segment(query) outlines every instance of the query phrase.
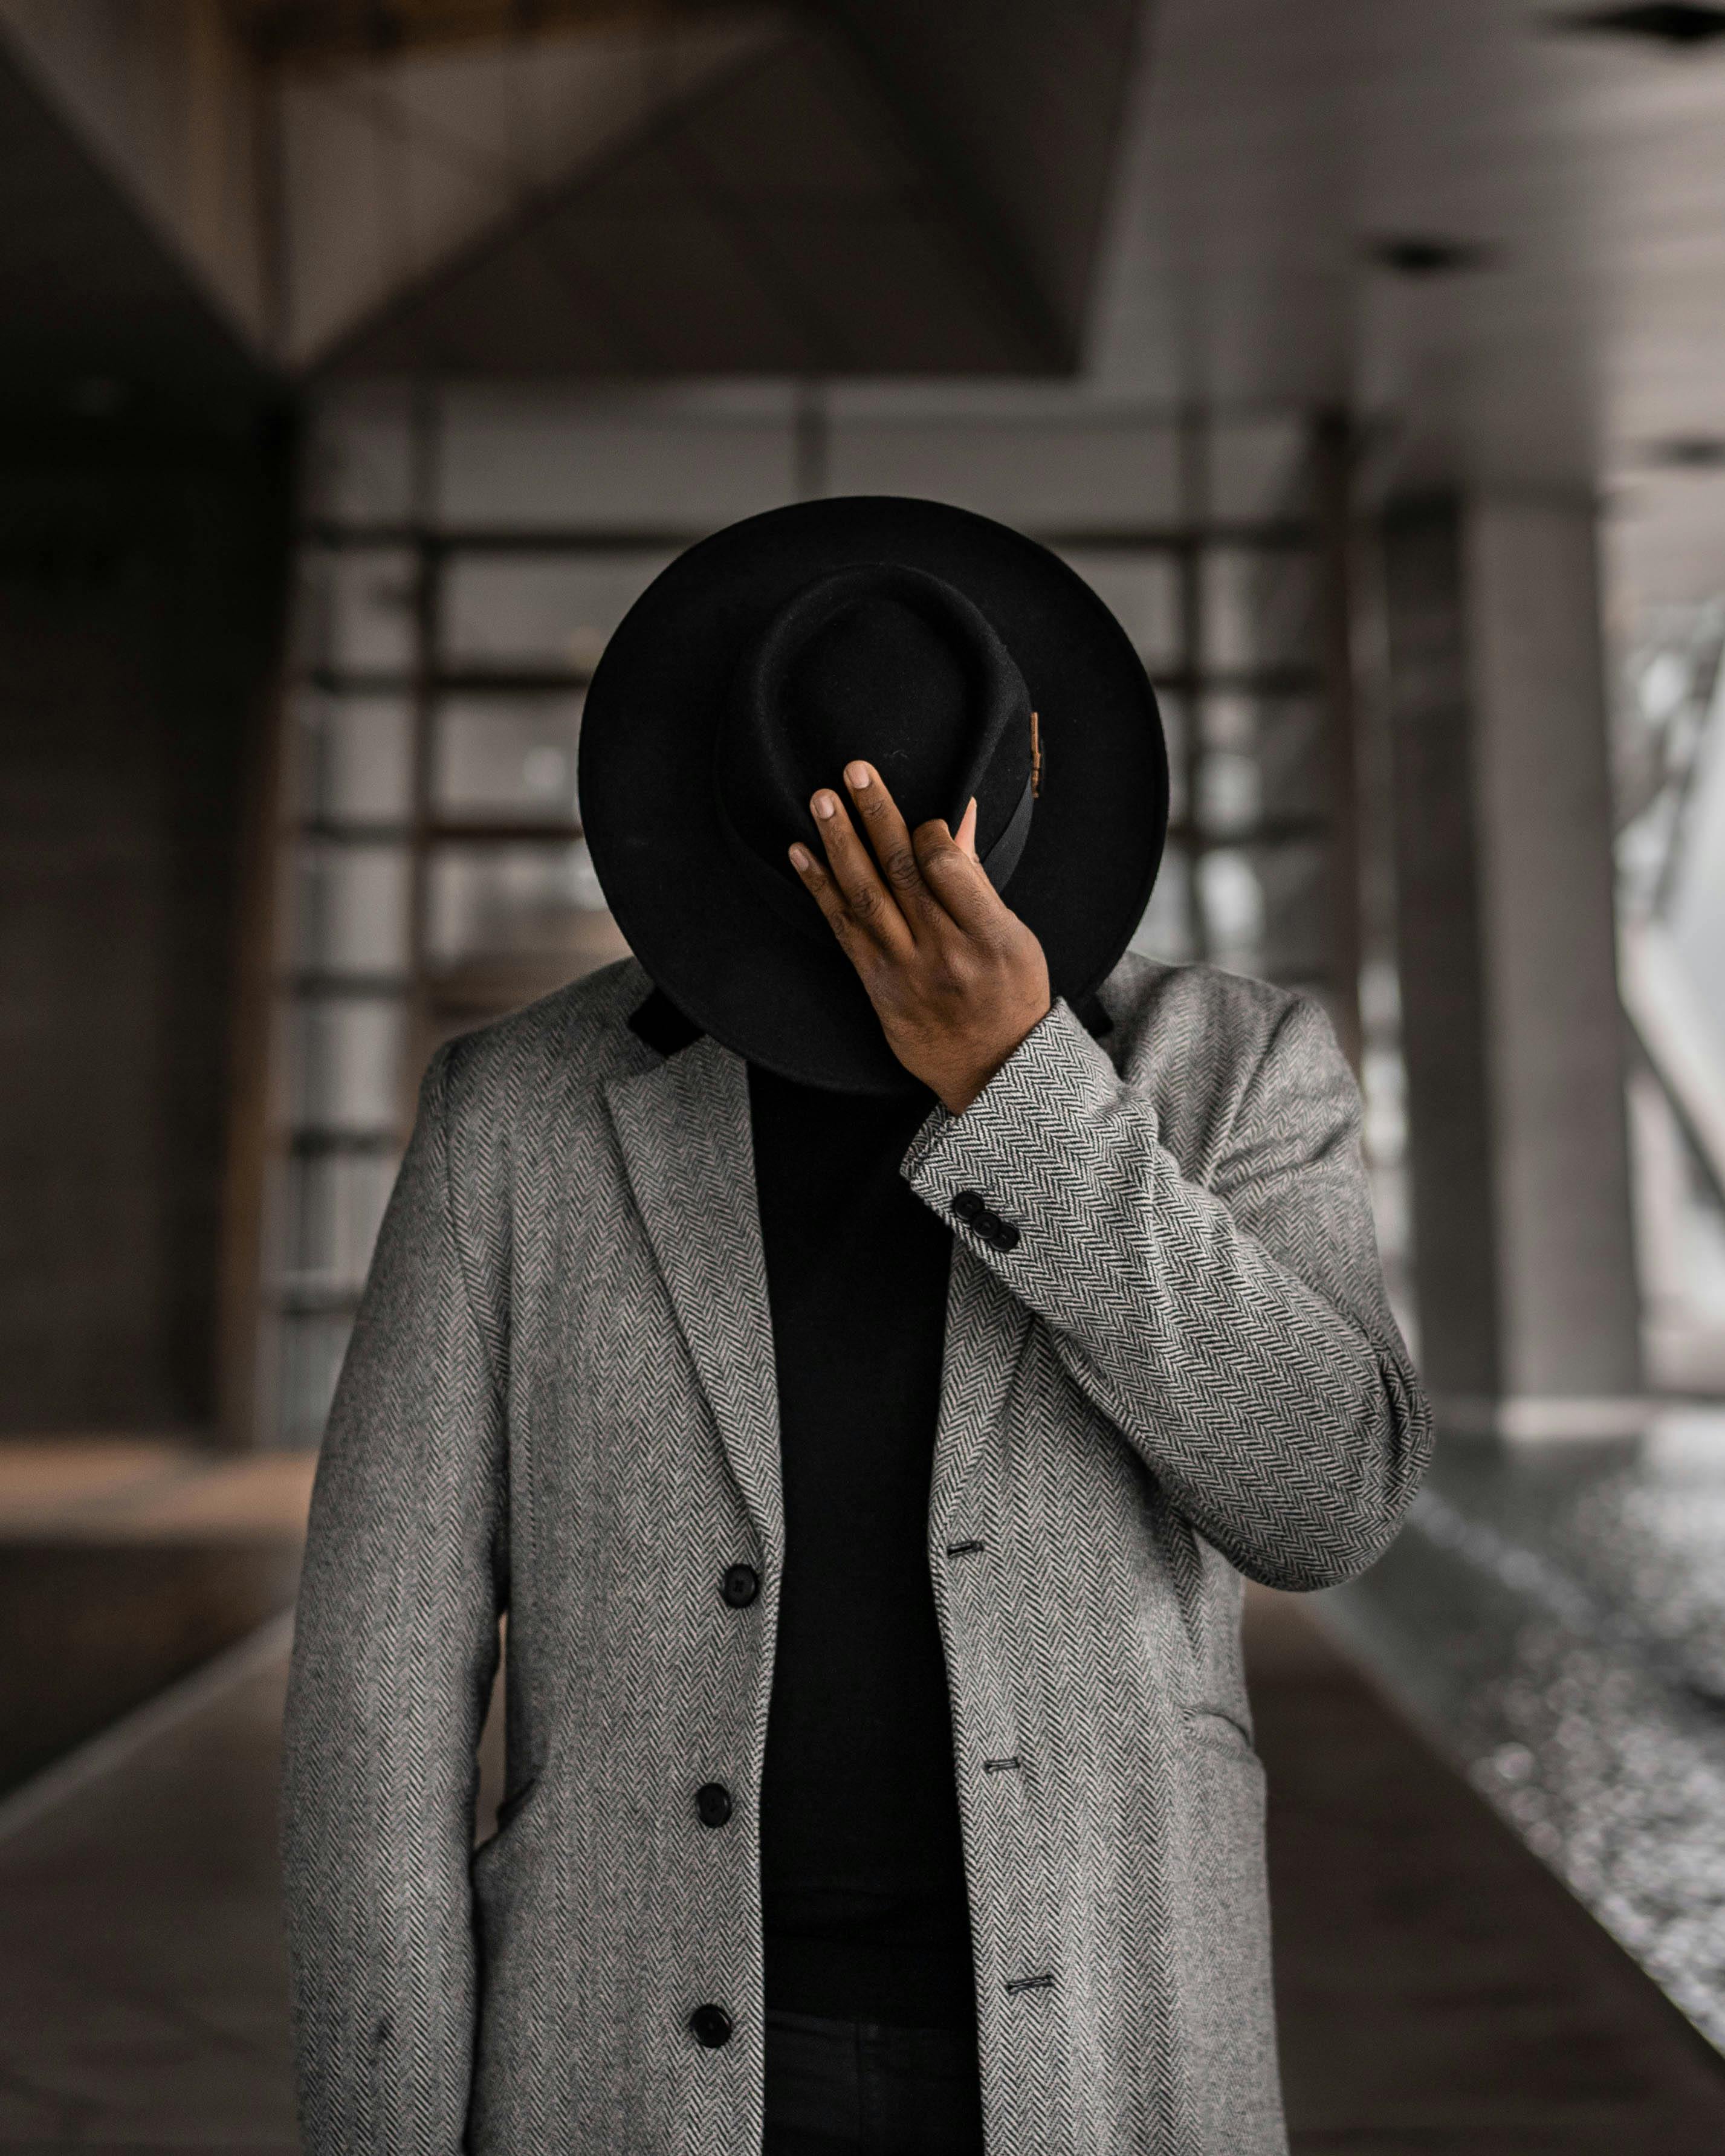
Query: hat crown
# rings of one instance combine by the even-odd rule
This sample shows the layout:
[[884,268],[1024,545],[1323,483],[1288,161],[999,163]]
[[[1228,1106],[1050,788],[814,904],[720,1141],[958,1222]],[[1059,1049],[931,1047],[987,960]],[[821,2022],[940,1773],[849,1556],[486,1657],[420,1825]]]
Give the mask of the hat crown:
[[[877,767],[911,828],[937,816],[956,828],[972,795],[978,800],[978,850],[986,854],[1010,827],[1024,795],[1030,770],[1029,699],[1023,678],[1001,639],[978,608],[954,586],[927,572],[895,564],[870,562],[830,572],[799,588],[772,618],[740,666],[727,724],[720,730],[716,783],[735,834],[750,852],[795,886],[786,857],[792,839],[816,837],[809,803],[817,787],[838,785],[846,762],[860,757]],[[1010,855],[989,862],[997,884],[1004,882],[1022,850],[1022,829]]]

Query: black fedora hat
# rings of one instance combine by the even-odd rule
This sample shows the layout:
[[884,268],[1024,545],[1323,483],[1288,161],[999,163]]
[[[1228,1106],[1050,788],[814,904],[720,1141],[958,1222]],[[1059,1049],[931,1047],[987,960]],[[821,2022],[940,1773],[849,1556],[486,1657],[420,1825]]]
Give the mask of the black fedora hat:
[[853,496],[797,504],[736,523],[684,552],[641,594],[606,647],[588,693],[582,725],[579,788],[583,829],[606,900],[639,960],[668,998],[723,1045],[777,1074],[836,1090],[880,1094],[911,1091],[858,978],[786,856],[798,837],[820,855],[808,799],[858,756],[877,766],[911,824],[942,816],[955,829],[971,796],[978,800],[977,849],[998,889],[1044,944],[1054,993],[1081,1004],[1117,963],[1147,902],[1167,833],[1168,763],[1155,699],[1135,649],[1101,599],[1057,555],[999,522],[936,501]]

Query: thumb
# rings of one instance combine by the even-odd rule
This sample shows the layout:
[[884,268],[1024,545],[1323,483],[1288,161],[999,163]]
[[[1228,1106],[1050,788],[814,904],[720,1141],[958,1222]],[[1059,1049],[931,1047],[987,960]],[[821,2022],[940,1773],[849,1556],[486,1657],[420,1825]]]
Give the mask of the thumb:
[[974,861],[978,859],[975,838],[977,824],[978,809],[976,798],[972,797],[955,835],[955,843]]

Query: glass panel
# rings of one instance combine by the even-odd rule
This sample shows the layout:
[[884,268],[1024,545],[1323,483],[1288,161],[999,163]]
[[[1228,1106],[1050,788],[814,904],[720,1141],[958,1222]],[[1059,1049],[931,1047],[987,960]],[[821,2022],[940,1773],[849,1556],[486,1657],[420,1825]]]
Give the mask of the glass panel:
[[453,843],[436,848],[429,867],[427,952],[433,963],[447,966],[483,957],[523,955],[578,956],[591,946],[597,931],[615,933],[584,843],[466,845]]
[[350,396],[321,397],[316,401],[304,469],[310,513],[319,517],[401,522],[411,515],[412,465],[411,413],[406,393],[368,387]]
[[1257,748],[1264,814],[1279,817],[1320,817],[1327,811],[1327,746],[1324,735],[1325,713],[1317,699],[1277,699],[1261,706],[1258,716]]
[[1243,849],[1220,849],[1206,854],[1199,865],[1198,879],[1199,896],[1211,956],[1217,963],[1245,972],[1255,971],[1265,921],[1265,895],[1252,860]]
[[444,660],[449,665],[592,668],[628,608],[672,557],[670,554],[573,557],[457,555],[445,571],[441,612]]
[[1158,690],[1157,699],[1163,725],[1169,767],[1170,795],[1169,820],[1176,824],[1183,821],[1187,814],[1185,739],[1189,714],[1189,701],[1182,695]]
[[1304,982],[1319,980],[1329,969],[1329,891],[1326,850],[1320,844],[1299,841],[1259,850],[1255,860],[1261,890],[1265,923],[1260,960],[1261,969],[1272,978]]
[[352,1326],[352,1317],[343,1314],[288,1317],[282,1323],[281,1394],[279,1441],[285,1445],[315,1445],[321,1438]]
[[1250,830],[1258,819],[1260,810],[1260,772],[1255,757],[1238,752],[1211,750],[1203,759],[1199,772],[1198,824],[1207,835],[1235,836]]
[[403,547],[309,552],[305,561],[299,620],[299,645],[305,664],[346,670],[408,671],[413,664],[417,572],[413,552]]
[[1130,943],[1132,950],[1164,961],[1180,963],[1189,959],[1193,951],[1188,908],[1189,882],[1186,858],[1182,849],[1171,845],[1165,854],[1147,908]]
[[436,726],[434,757],[434,798],[439,813],[449,817],[485,815],[558,822],[573,821],[577,815],[576,751],[583,697],[578,694],[547,699],[453,697],[441,706]]
[[388,973],[405,970],[410,957],[411,866],[406,847],[307,843],[297,853],[296,958],[303,968],[337,973]]
[[288,1291],[357,1294],[362,1286],[398,1164],[392,1155],[335,1153],[290,1162],[287,1181],[284,1284]]
[[1309,500],[1311,468],[1305,424],[1296,418],[1271,418],[1213,423],[1208,439],[1208,481],[1211,515],[1227,521],[1281,518],[1301,512]]
[[301,814],[326,821],[405,822],[412,811],[413,711],[406,697],[333,697],[307,695],[298,706],[301,732],[297,769]]
[[393,1132],[398,1126],[405,1031],[405,1007],[399,999],[307,998],[293,1006],[290,1024],[290,1116],[296,1128],[357,1132]]
[[505,391],[460,390],[448,396],[439,488],[439,515],[447,524],[494,529],[566,527],[631,531],[687,530],[692,536],[794,498],[793,428],[782,398],[775,412],[720,411],[675,411],[664,395],[605,397],[593,393],[539,397],[513,385]]
[[1258,740],[1259,704],[1256,699],[1247,696],[1230,694],[1206,696],[1202,703],[1202,737],[1206,751],[1245,755],[1255,752]]
[[832,428],[829,489],[834,494],[882,493],[934,497],[1000,519],[1024,530],[1050,531],[1167,526],[1178,514],[1178,482],[1177,433],[1167,424],[1065,415],[1053,418],[1025,410],[1013,390],[1003,396],[1021,408],[996,418],[978,416],[977,392],[971,388],[949,415],[903,417],[845,415]]
[[1316,565],[1307,553],[1266,552],[1257,549],[1215,548],[1205,555],[1202,578],[1203,658],[1207,665],[1228,669],[1272,666],[1307,662],[1311,658]]
[[1165,554],[1129,555],[1067,549],[1063,557],[1106,603],[1135,644],[1146,666],[1153,674],[1171,670],[1179,664],[1181,631],[1178,569],[1174,557]]

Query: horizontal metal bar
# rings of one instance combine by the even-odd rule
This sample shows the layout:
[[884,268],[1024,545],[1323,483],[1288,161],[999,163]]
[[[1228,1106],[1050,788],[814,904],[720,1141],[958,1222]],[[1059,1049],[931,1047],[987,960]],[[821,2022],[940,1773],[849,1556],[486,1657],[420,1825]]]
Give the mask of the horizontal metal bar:
[[[713,527],[644,530],[451,526],[444,528],[402,521],[342,521],[319,519],[300,526],[300,543],[337,552],[390,549],[422,550],[436,557],[457,553],[589,556],[678,553],[712,535]],[[1191,526],[1171,524],[1028,528],[1025,535],[1053,549],[1179,554],[1203,549],[1282,552],[1317,546],[1317,527],[1310,519],[1282,517],[1260,520],[1220,519]]]
[[406,971],[352,972],[309,968],[295,969],[281,978],[280,984],[288,993],[302,999],[345,1000],[403,1000],[413,992],[413,975]]
[[[437,696],[467,694],[535,698],[579,692],[591,685],[590,670],[444,670],[423,677],[409,670],[316,669],[302,678],[322,693],[340,696],[416,695],[424,689]],[[1291,662],[1266,667],[1152,670],[1153,685],[1170,694],[1232,694],[1278,696],[1317,693],[1322,685],[1322,672],[1315,665]]]
[[396,1132],[347,1130],[304,1126],[290,1132],[285,1147],[290,1157],[304,1159],[341,1154],[376,1157],[398,1153],[403,1148],[403,1139]]
[[266,1308],[272,1300],[275,1314],[283,1318],[347,1316],[357,1312],[362,1295],[359,1287],[331,1287],[325,1291],[308,1285],[285,1287],[278,1285],[274,1297],[265,1296]]
[[583,835],[582,824],[577,820],[530,822],[500,819],[440,820],[426,826],[425,835],[429,843],[483,844],[541,844],[566,845],[579,841]]
[[542,530],[465,526],[439,528],[416,523],[388,521],[347,522],[318,518],[300,526],[300,542],[340,552],[393,548],[421,549],[435,556],[454,552],[592,555],[677,553],[711,534],[711,528],[642,529],[547,527]]
[[1259,668],[1181,669],[1152,672],[1153,686],[1161,692],[1186,696],[1232,695],[1272,698],[1317,694],[1322,685],[1322,671],[1315,665],[1292,663]]
[[350,821],[312,817],[293,827],[294,835],[301,841],[341,847],[410,847],[418,839],[428,843],[493,844],[541,843],[564,845],[581,840],[583,827],[577,819],[441,819],[421,826],[407,821]]
[[1327,838],[1330,827],[1327,817],[1314,816],[1260,819],[1228,831],[1201,827],[1188,818],[1171,820],[1168,833],[1168,843],[1193,852],[1254,849],[1268,849]]
[[441,696],[462,694],[537,697],[578,693],[591,685],[591,668],[444,669],[423,675],[412,669],[367,670],[318,667],[309,669],[302,679],[325,694],[354,696],[401,695],[407,697],[425,691]]
[[316,816],[301,819],[292,827],[292,834],[300,840],[341,846],[408,846],[413,841],[417,826],[405,819],[388,820],[341,819]]
[[1029,535],[1055,552],[1145,552],[1182,555],[1208,551],[1287,552],[1317,547],[1317,528],[1308,520],[1286,519],[1253,522],[1243,521],[1217,521],[1191,526],[1119,526],[1034,531]]

